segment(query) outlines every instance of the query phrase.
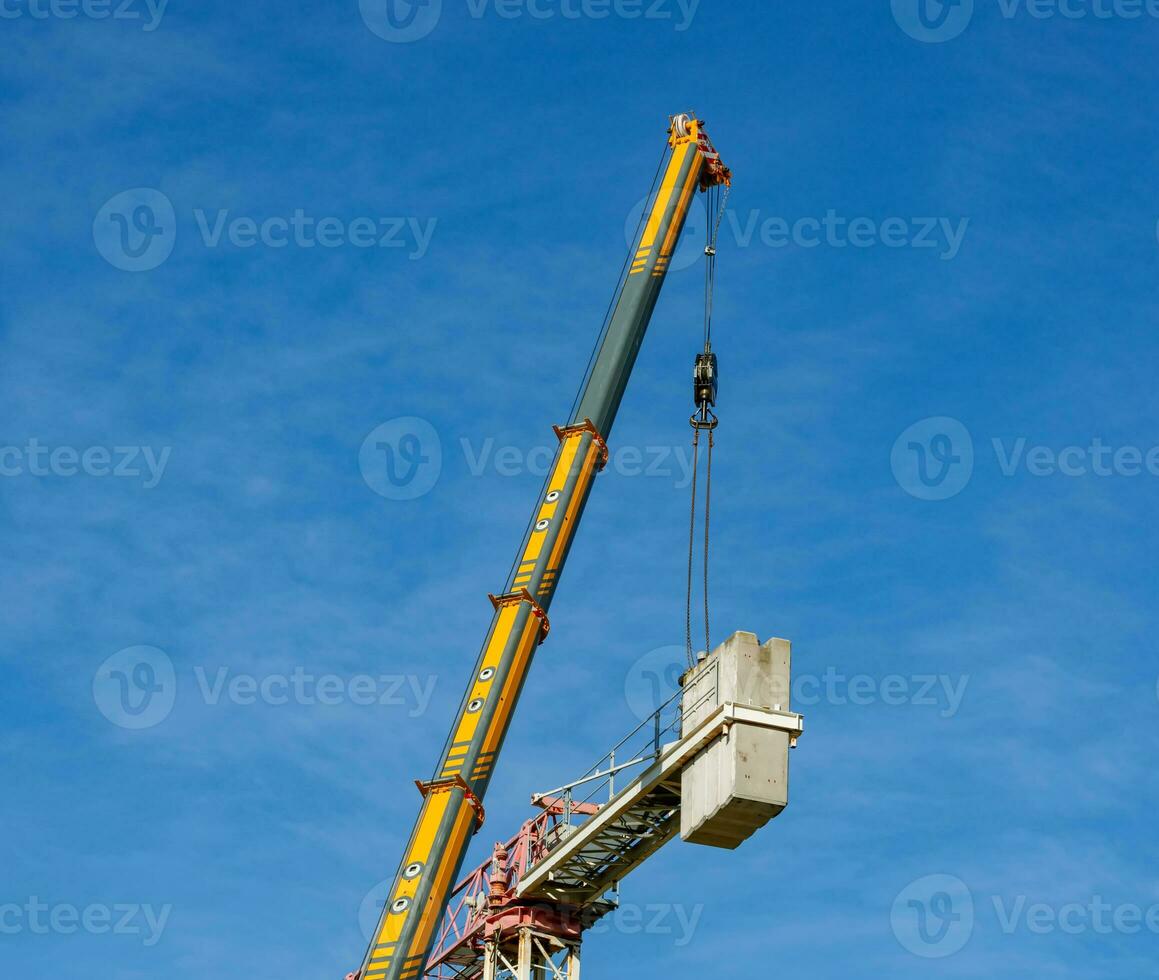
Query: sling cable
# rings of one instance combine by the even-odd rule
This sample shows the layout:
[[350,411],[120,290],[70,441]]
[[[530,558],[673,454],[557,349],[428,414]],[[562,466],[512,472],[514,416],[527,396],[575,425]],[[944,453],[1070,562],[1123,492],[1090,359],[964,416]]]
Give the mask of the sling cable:
[[716,429],[720,422],[714,411],[718,393],[718,360],[711,343],[717,248],[720,226],[728,199],[729,184],[707,188],[706,201],[705,288],[703,349],[695,358],[693,374],[694,402],[696,409],[689,421],[693,431],[691,501],[690,513],[685,628],[687,662],[690,668],[696,665],[692,634],[692,608],[698,485],[698,463],[701,432],[707,433],[707,443],[703,527],[703,601],[705,652],[711,651],[709,599],[709,562],[712,460]]

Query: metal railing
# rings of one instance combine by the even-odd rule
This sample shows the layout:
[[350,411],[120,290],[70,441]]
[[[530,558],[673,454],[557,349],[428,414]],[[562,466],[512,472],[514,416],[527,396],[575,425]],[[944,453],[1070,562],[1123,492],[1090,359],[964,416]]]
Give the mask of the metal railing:
[[531,801],[539,806],[546,801],[555,801],[562,811],[561,822],[569,827],[615,797],[617,781],[624,785],[623,774],[637,775],[658,758],[665,746],[681,738],[686,718],[694,715],[701,706],[717,698],[719,665],[714,662],[689,682],[689,688],[679,690],[576,780],[534,796]]

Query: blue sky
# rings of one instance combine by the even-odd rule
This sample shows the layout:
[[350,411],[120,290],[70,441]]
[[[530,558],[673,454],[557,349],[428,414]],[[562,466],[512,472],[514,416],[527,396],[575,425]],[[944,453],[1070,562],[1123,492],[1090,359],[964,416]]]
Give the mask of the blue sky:
[[[1154,384],[1159,150],[1153,123],[1159,12],[1133,0],[840,2],[828,4],[450,0],[416,11],[365,4],[86,3],[4,0],[0,89],[5,226],[0,253],[0,594],[6,621],[0,656],[0,973],[108,980],[339,977],[362,957],[361,902],[393,870],[419,802],[411,781],[431,770],[533,500],[552,423],[564,421],[625,250],[625,225],[649,184],[670,112],[697,110],[736,177],[720,244],[715,341],[723,372],[715,490],[714,643],[736,628],[791,638],[807,734],[793,758],[793,804],[737,853],[672,844],[624,885],[625,915],[588,940],[587,976],[741,976],[1134,978],[1153,974],[1159,934],[1154,770],[1159,714],[1154,607],[1159,428]],[[528,795],[576,776],[635,724],[647,677],[682,640],[689,365],[699,343],[702,272],[693,264],[670,275],[614,433],[617,464],[599,479],[494,785],[473,862],[526,818]],[[424,481],[401,493],[366,442],[417,437]],[[158,690],[144,713],[123,710],[117,683]]]

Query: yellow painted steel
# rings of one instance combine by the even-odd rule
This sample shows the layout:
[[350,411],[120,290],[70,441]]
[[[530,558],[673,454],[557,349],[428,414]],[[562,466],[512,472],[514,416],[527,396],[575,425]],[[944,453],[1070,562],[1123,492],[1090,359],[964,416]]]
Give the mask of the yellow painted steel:
[[[422,924],[411,945],[408,959],[401,976],[408,977],[419,972],[433,930],[441,915],[442,909],[434,907],[444,892],[438,890],[431,892],[425,909],[414,908],[413,903],[425,873],[408,880],[404,876],[388,899],[388,910],[379,932],[364,980],[382,980],[399,953],[398,943],[410,918],[417,915]],[[453,805],[455,786],[433,787],[426,798],[414,841],[405,858],[405,865],[422,864],[426,872],[439,829],[448,809]],[[459,801],[451,837],[452,850],[443,852],[443,864],[437,869],[435,881],[440,888],[447,887],[454,872],[452,855],[464,845],[476,818],[475,811],[464,795]],[[394,904],[405,898],[411,903],[398,912],[394,912]]]
[[686,117],[686,123],[688,127],[688,133],[684,137],[678,134],[675,125],[670,131],[669,144],[673,147],[686,144],[697,144],[699,140],[701,131],[700,127],[701,125],[700,120],[696,119],[694,115],[690,115]]
[[542,522],[551,520],[555,515],[558,505],[559,496],[565,488],[580,442],[580,434],[572,434],[566,437],[555,469],[552,474],[548,487],[548,492],[535,518],[535,522],[520,565],[530,565],[533,570],[540,556],[550,525],[538,528]]
[[492,722],[484,740],[481,757],[489,757],[493,759],[497,752],[524,678],[533,652],[538,645],[541,631],[541,622],[536,616],[528,616],[524,630],[517,647],[515,658],[507,675],[506,681],[492,716]]
[[557,571],[561,564],[568,544],[576,526],[577,517],[583,505],[589,485],[596,471],[600,452],[599,446],[593,438],[581,469],[574,492],[572,493],[568,508],[564,515],[564,524],[560,530],[548,563],[548,570]]
[[654,246],[664,215],[675,191],[678,178],[688,153],[697,151],[693,142],[682,142],[674,151],[641,240],[641,248]]
[[[387,898],[388,908],[375,942],[375,951],[371,958],[369,969],[364,980],[383,980],[397,953],[397,944],[414,909],[413,902],[422,881],[422,875],[409,879],[401,878],[394,892]],[[430,793],[426,798],[413,841],[405,859],[405,865],[418,864],[426,865],[429,861],[440,825],[451,802],[451,793],[446,789]],[[393,906],[402,899],[408,899],[406,907],[395,913]],[[474,814],[464,799],[462,805],[469,817]]]
[[[435,887],[430,891],[427,906],[421,913],[421,924],[410,947],[410,959],[414,959],[416,972],[424,966],[424,960],[434,930],[442,915],[443,909],[440,903],[452,884],[451,879],[455,871],[455,859],[450,855],[457,855],[462,852],[473,825],[477,818],[474,810],[464,797],[447,847],[444,852],[445,857],[435,880]],[[451,796],[452,790],[448,788],[441,791],[440,795]],[[403,973],[404,978],[410,975],[409,969]]]
[[683,224],[684,217],[691,206],[692,198],[699,185],[699,178],[704,159],[701,154],[697,153],[688,174],[679,200],[675,219],[671,223],[661,249],[661,259],[669,259],[673,253]]
[[[519,606],[509,604],[500,607],[498,621],[483,659],[481,670],[469,695],[468,701],[485,700],[495,682],[495,670],[498,666],[519,612]],[[454,736],[454,744],[470,743],[474,737],[481,717],[481,712],[465,712],[459,728]],[[488,680],[483,680],[481,674],[491,668],[492,674]]]

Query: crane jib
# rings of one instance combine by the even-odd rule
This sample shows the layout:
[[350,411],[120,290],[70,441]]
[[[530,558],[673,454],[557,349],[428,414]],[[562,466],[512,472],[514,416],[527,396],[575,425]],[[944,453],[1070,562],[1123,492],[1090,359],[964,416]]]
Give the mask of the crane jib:
[[451,735],[432,779],[419,785],[424,801],[361,969],[361,980],[411,980],[423,973],[435,933],[464,860],[471,837],[484,820],[482,803],[536,649],[549,632],[548,611],[581,515],[597,473],[608,460],[606,441],[696,191],[730,178],[696,119],[677,116],[670,131],[671,155],[630,258],[631,262],[573,420],[555,431],[560,441],[549,476],[503,594],[491,596],[494,614],[470,684],[459,707]]

